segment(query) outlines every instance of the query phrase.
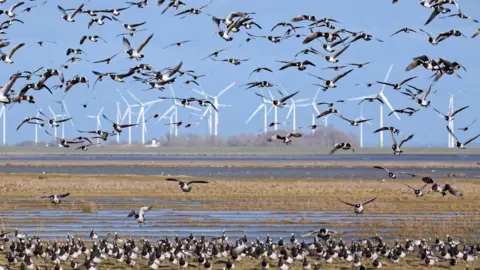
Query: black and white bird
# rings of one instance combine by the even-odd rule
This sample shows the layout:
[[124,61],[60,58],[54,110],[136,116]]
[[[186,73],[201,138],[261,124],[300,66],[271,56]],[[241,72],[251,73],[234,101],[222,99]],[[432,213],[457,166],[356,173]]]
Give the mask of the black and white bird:
[[68,13],[62,7],[58,5],[58,8],[62,13],[63,14],[62,19],[63,19],[68,22],[75,22],[74,18],[77,13],[81,11],[84,5],[85,4],[82,4],[72,12],[70,14],[66,14]]
[[349,151],[347,150],[352,150],[353,153],[355,153],[355,151],[351,143],[346,142],[342,142],[340,143],[336,143],[330,151],[329,150],[329,155],[333,155],[337,150],[344,150]]
[[298,67],[296,68],[300,71],[306,70],[308,65],[315,67],[315,64],[307,60],[300,62],[295,62],[281,61],[279,62],[286,64],[279,69],[279,70],[283,70],[288,68],[291,67]]
[[8,10],[0,10],[0,14],[5,14],[9,17],[12,18],[16,16],[17,14],[14,13],[14,10],[25,3],[25,2],[22,1],[22,2],[15,3],[15,4],[11,6]]
[[210,182],[199,180],[191,181],[187,182],[184,182],[174,178],[167,178],[166,181],[178,182],[178,184],[180,188],[183,192],[190,192],[192,189],[190,185],[195,184],[207,184]]
[[447,124],[447,129],[450,134],[455,138],[456,142],[456,147],[460,149],[466,149],[466,146],[470,143],[475,140],[479,137],[480,137],[480,134],[479,134],[463,143],[459,141],[459,140]]
[[454,116],[458,113],[468,108],[469,108],[469,106],[466,106],[459,108],[447,115],[446,115],[438,110],[434,108],[433,109],[441,116],[447,121],[451,121],[454,120]]
[[392,150],[393,150],[395,155],[399,155],[403,153],[403,151],[401,148],[403,144],[410,140],[414,137],[414,134],[412,134],[405,138],[401,140],[400,144],[398,144],[396,138],[395,139],[395,134],[392,130],[391,134],[392,140]]
[[[286,106],[286,101],[293,97],[300,92],[298,91],[294,93],[289,95],[285,96],[278,100],[275,99],[271,100],[271,101],[273,105],[282,108],[285,104]],[[262,95],[255,92],[256,95],[263,98],[263,99],[267,99],[266,97]]]
[[468,125],[461,128],[457,128],[457,130],[464,131],[464,132],[468,131],[471,126],[476,122],[476,119]]
[[384,170],[388,173],[389,178],[394,179],[395,179],[400,175],[405,175],[413,177],[417,176],[414,174],[403,172],[393,172],[388,169],[384,167],[378,166],[377,166],[372,167],[377,169]]
[[320,80],[324,81],[324,85],[315,84],[313,85],[319,86],[325,91],[329,89],[327,88],[337,88],[336,82],[344,77],[354,70],[352,69],[338,75],[332,79],[330,80],[324,79],[320,77],[309,73],[309,75],[314,77]]
[[103,114],[103,118],[112,123],[114,125],[112,125],[115,132],[120,133],[121,133],[123,128],[128,128],[139,125],[137,124],[119,124],[111,120]]
[[297,132],[290,132],[284,136],[282,136],[278,134],[271,137],[267,139],[268,142],[272,142],[275,140],[279,140],[283,143],[287,145],[291,145],[291,138],[294,137],[298,138],[302,137],[302,134]]
[[145,213],[151,210],[152,208],[151,204],[150,206],[145,206],[140,208],[138,212],[137,212],[134,210],[133,210],[129,213],[127,217],[134,217],[137,223],[144,223],[146,219],[145,218]]
[[418,32],[413,29],[406,27],[404,28],[403,28],[397,31],[391,35],[389,36],[392,37],[398,34],[403,32],[404,33],[409,33],[411,32],[416,33]]
[[345,204],[353,207],[354,209],[355,214],[357,214],[357,216],[360,214],[364,215],[363,214],[364,210],[364,206],[376,200],[378,198],[376,197],[361,203],[350,203],[339,199],[339,201]]
[[140,44],[138,46],[136,49],[133,49],[130,44],[129,40],[124,37],[123,40],[123,42],[124,46],[128,49],[124,52],[132,59],[136,59],[138,60],[144,58],[144,54],[140,53],[143,49],[153,37],[153,35],[152,33],[149,37]]
[[25,43],[21,43],[11,48],[8,54],[6,54],[1,51],[0,52],[0,59],[4,62],[8,64],[12,64],[14,63],[12,59],[16,51],[21,48],[25,45]]
[[425,187],[429,185],[430,184],[426,184],[424,185],[419,189],[417,189],[407,184],[403,184],[406,186],[410,189],[413,190],[416,196],[417,197],[419,198],[423,196],[424,195],[422,191]]
[[416,76],[415,76],[406,79],[399,83],[395,84],[390,83],[386,82],[383,82],[377,81],[378,85],[379,84],[385,85],[393,87],[394,90],[398,90],[406,83],[418,77]]
[[65,198],[70,195],[70,193],[67,193],[63,194],[56,194],[47,196],[43,196],[39,198],[48,198],[50,199],[52,204],[56,205],[61,203],[61,199],[64,198]]

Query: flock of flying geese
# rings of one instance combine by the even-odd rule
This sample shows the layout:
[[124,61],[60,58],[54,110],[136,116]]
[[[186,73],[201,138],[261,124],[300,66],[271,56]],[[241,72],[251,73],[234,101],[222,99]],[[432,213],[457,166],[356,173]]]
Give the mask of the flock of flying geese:
[[[279,34],[253,35],[250,30],[264,31],[262,26],[254,20],[255,12],[231,12],[225,16],[215,16],[206,12],[213,1],[197,8],[178,0],[156,2],[164,14],[173,10],[172,14],[181,18],[203,15],[211,19],[219,37],[229,43],[242,32],[246,32],[246,42],[252,42],[259,39],[265,39],[273,43],[280,43],[288,39],[300,39],[302,44],[311,46],[295,54],[294,60],[280,61],[279,71],[292,68],[302,71],[317,65],[311,60],[296,60],[301,55],[316,55],[328,63],[336,64],[347,50],[359,42],[384,41],[364,31],[352,31],[340,26],[340,22],[331,18],[320,18],[313,15],[301,14],[287,21],[277,22],[269,32]],[[153,32],[139,43],[133,39],[138,33],[146,31],[146,21],[128,23],[121,20],[122,13],[145,8],[149,5],[149,1],[128,2],[117,8],[93,9],[88,2],[75,7],[66,8],[58,5],[61,19],[67,23],[77,23],[78,16],[88,16],[87,28],[98,30],[105,24],[116,24],[127,32],[119,34],[125,48],[123,54],[126,58],[142,62],[132,66],[127,72],[103,72],[91,70],[95,78],[93,88],[107,78],[119,83],[129,81],[147,85],[152,89],[162,90],[185,75],[190,78],[182,83],[200,85],[198,80],[206,75],[197,73],[190,69],[184,69],[183,62],[159,70],[144,62],[148,58],[144,53],[144,49],[154,37]],[[81,57],[87,53],[81,48],[67,48],[66,55],[70,58],[59,67],[15,72],[0,90],[0,102],[6,105],[25,102],[35,104],[35,97],[29,93],[45,89],[53,94],[53,90],[67,93],[79,85],[84,84],[90,87],[90,79],[85,75],[77,75],[68,79],[64,77],[64,71],[74,64],[86,60]],[[387,86],[411,98],[419,107],[409,106],[389,113],[401,113],[411,116],[422,109],[431,107],[429,96],[435,83],[446,75],[455,75],[461,78],[459,72],[466,69],[462,64],[442,58],[434,59],[424,54],[413,59],[405,71],[411,71],[421,67],[432,72],[433,83],[425,89],[411,85],[416,76],[410,77],[398,83],[378,81],[366,84],[367,88],[377,84]],[[112,124],[112,130],[84,130],[79,133],[93,134],[91,138],[80,136],[71,139],[55,137],[63,147],[77,144],[76,150],[87,150],[92,143],[92,138],[106,140],[111,136],[121,133],[123,129],[138,125],[138,123],[117,123],[104,114],[104,119]],[[477,20],[465,14],[456,0],[425,0],[418,3],[432,12],[425,25],[437,19],[458,18],[478,23]],[[29,0],[36,3],[30,6],[25,2],[14,3],[6,10],[0,9],[0,14],[4,14],[9,19],[0,25],[0,32],[8,36],[8,32],[18,24],[24,23],[20,18],[25,14],[41,8],[48,1]],[[374,62],[348,63],[323,68],[342,72],[332,78],[327,78],[310,73],[309,75],[318,80],[314,85],[325,91],[338,87],[341,80],[356,70],[365,68]],[[390,38],[402,34],[425,34],[430,44],[436,45],[450,38],[466,36],[458,30],[450,30],[434,36],[422,29],[417,30],[406,27],[394,32]],[[18,126],[17,130],[26,124],[55,128],[73,118],[51,118],[41,111],[39,116],[26,117]],[[14,55],[19,54],[26,43],[11,45],[8,38],[0,38],[0,58],[4,63],[13,64]],[[332,113],[353,126],[358,126],[373,119],[351,119],[342,114],[335,106],[340,101],[332,103],[321,102],[317,105],[329,105],[326,109],[318,115],[318,120]],[[267,81],[249,81],[252,75],[267,72],[272,73],[274,68],[262,66],[254,69],[249,75],[245,89],[278,87],[277,84]],[[292,98],[300,92],[289,94],[277,88],[280,97],[268,99],[263,93],[254,93],[264,101],[279,108],[287,106]],[[210,106],[218,110],[209,98],[181,97],[172,97],[164,96],[159,99],[174,99],[186,107],[196,104],[200,106]],[[218,49],[202,59],[228,63],[237,66],[250,59],[224,58],[220,57],[229,49]],[[392,147],[394,154],[402,154],[401,146],[413,138],[413,134],[398,141],[394,127],[387,127],[375,132],[390,131],[392,136]],[[267,139],[270,143],[277,140],[290,145],[293,139],[303,136],[298,132],[290,132],[284,135],[278,134]],[[80,35],[78,44],[83,45],[87,42],[108,42],[99,35]],[[121,56],[122,51],[91,63],[100,66],[108,66]],[[334,145],[331,154],[338,150],[353,150],[351,142],[340,142]],[[480,135],[463,142],[447,127],[448,131],[457,139],[457,147],[463,149]],[[165,46],[164,49],[183,46],[194,41],[190,40],[182,40]],[[384,103],[381,96],[368,97],[361,101]],[[449,121],[467,106],[448,115],[439,112]],[[192,125],[180,121],[172,124],[178,128],[183,125],[188,128]],[[38,46],[45,46],[56,41],[37,41]],[[53,79],[57,77],[57,85],[48,85]],[[159,118],[157,113],[146,119]],[[472,35],[473,39],[480,33],[480,29]],[[315,130],[318,126],[314,124],[308,127]],[[468,131],[468,126],[457,130]],[[318,44],[321,48],[315,49],[313,44]],[[10,46],[9,53],[2,51]],[[81,104],[85,109],[89,102]],[[19,80],[28,81],[22,85]],[[7,1],[3,0],[1,4],[5,5]]]

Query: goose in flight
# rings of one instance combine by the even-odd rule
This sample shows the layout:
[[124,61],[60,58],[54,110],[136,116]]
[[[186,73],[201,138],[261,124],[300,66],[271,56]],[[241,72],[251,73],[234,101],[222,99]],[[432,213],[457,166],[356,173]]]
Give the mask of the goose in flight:
[[81,11],[84,5],[85,4],[81,4],[78,8],[73,11],[72,13],[68,14],[67,13],[59,4],[58,7],[58,8],[62,13],[63,14],[62,19],[68,22],[75,22],[74,18],[77,13]]
[[183,192],[189,192],[193,189],[188,185],[197,184],[207,184],[210,182],[204,181],[195,180],[197,181],[184,182],[173,178],[167,178],[166,181],[177,182],[180,188]]
[[8,64],[12,64],[14,63],[12,59],[16,51],[21,48],[25,45],[25,43],[21,43],[11,48],[8,54],[6,54],[0,51],[0,59],[4,62]]
[[454,111],[447,115],[446,115],[438,110],[434,108],[433,109],[443,117],[446,121],[449,121],[454,120],[454,116],[458,113],[468,108],[469,108],[469,106],[465,106],[463,107],[458,109]]
[[[272,100],[272,104],[275,106],[282,108],[285,104],[286,106],[286,101],[293,97],[294,96],[300,92],[298,91],[294,93],[286,96],[282,98],[279,100]],[[264,99],[266,99],[266,97],[262,95],[255,92],[256,95],[263,98]]]
[[394,151],[394,155],[399,155],[403,153],[403,151],[401,148],[403,144],[410,140],[414,137],[414,134],[412,134],[405,138],[399,143],[401,144],[397,144],[397,141],[395,137],[395,133],[392,131],[391,130],[392,144],[392,150]]
[[410,189],[413,190],[416,196],[417,197],[419,198],[423,196],[424,195],[422,191],[425,187],[429,185],[430,184],[426,184],[424,185],[419,189],[417,189],[407,184],[403,184],[406,186]]
[[70,144],[74,144],[83,143],[84,141],[67,140],[67,139],[56,137],[51,134],[46,130],[45,129],[46,134],[50,135],[51,136],[60,141],[60,145],[65,148],[69,148],[70,146]]
[[139,125],[137,124],[119,124],[112,121],[103,114],[102,117],[113,124],[113,128],[117,133],[121,133],[123,128],[127,128]]
[[362,203],[355,203],[355,204],[344,201],[339,199],[339,201],[345,204],[353,207],[354,209],[355,214],[357,214],[357,216],[360,214],[364,215],[363,214],[364,210],[364,206],[376,200],[378,198],[376,197]]
[[384,126],[386,127],[382,127],[374,131],[374,133],[376,133],[384,131],[390,131],[396,134],[399,134],[400,132],[400,130],[394,127],[390,126]]
[[300,71],[306,70],[308,65],[315,67],[315,64],[307,60],[300,62],[292,62],[286,61],[282,61],[280,62],[286,64],[279,69],[279,70],[283,70],[288,68],[291,67],[298,67],[296,68]]
[[13,5],[7,10],[0,10],[0,14],[5,14],[9,17],[12,18],[16,16],[17,14],[14,13],[14,10],[20,6],[24,4],[24,2],[19,2]]
[[466,149],[466,146],[470,143],[475,140],[479,137],[480,137],[480,134],[470,139],[463,143],[459,141],[459,140],[456,136],[452,131],[448,125],[447,124],[447,129],[450,134],[455,138],[456,142],[456,147],[460,149]]
[[393,87],[394,90],[398,90],[406,83],[418,77],[416,76],[415,76],[406,79],[399,83],[395,84],[390,83],[386,82],[383,82],[377,81],[378,85],[379,84],[385,85]]
[[291,145],[291,139],[292,137],[296,137],[297,138],[302,137],[302,134],[301,134],[297,132],[291,132],[284,136],[278,135],[278,134],[271,137],[267,139],[268,142],[272,142],[275,140],[279,140],[283,142],[283,143],[287,145]]
[[130,59],[136,59],[138,60],[144,58],[144,54],[141,53],[142,50],[148,43],[153,37],[153,34],[151,34],[147,39],[140,44],[139,44],[137,48],[135,49],[132,48],[128,39],[124,37],[123,38],[123,42],[124,46],[128,49],[124,52],[129,56]]
[[425,108],[428,108],[431,102],[430,100],[427,100],[429,94],[430,94],[432,87],[432,85],[430,85],[430,86],[424,93],[424,94],[423,98],[419,97],[418,96],[418,95],[413,93],[413,92],[408,89],[406,89],[406,92],[401,92],[402,94],[410,96],[416,103]]
[[70,193],[67,193],[63,194],[56,194],[47,196],[43,196],[39,198],[47,198],[51,199],[51,203],[56,205],[61,203],[61,200],[59,199],[65,198],[70,195]]
[[21,73],[17,73],[12,76],[11,77],[8,83],[3,86],[0,90],[0,103],[7,104],[11,103],[11,99],[9,93],[16,81],[19,77],[20,77]]
[[344,77],[354,70],[352,69],[338,75],[332,79],[331,80],[327,80],[315,75],[309,73],[309,75],[318,79],[324,81],[324,85],[322,85],[314,84],[314,85],[322,87],[324,92],[325,91],[329,89],[327,88],[337,88],[336,82]]
[[333,155],[336,151],[341,149],[344,150],[349,151],[347,150],[352,150],[353,153],[355,153],[355,151],[351,143],[340,142],[342,143],[336,143],[331,150],[330,149],[329,155]]
[[471,126],[476,122],[476,118],[474,121],[469,124],[469,125],[462,128],[457,128],[457,130],[460,130],[465,132],[469,130],[470,126]]
[[23,120],[22,121],[19,125],[16,130],[18,130],[26,123],[30,124],[39,125],[41,127],[45,126],[44,125],[44,120],[40,118],[36,117],[28,117]]
[[378,166],[377,166],[372,167],[376,169],[385,170],[388,174],[389,178],[394,179],[395,179],[400,175],[407,175],[413,177],[417,176],[414,174],[403,172],[393,172],[388,169],[384,167]]
[[351,120],[346,118],[341,115],[339,115],[340,118],[350,123],[351,126],[358,126],[363,123],[368,122],[372,120],[374,119],[367,119],[359,118],[361,119]]
[[137,213],[135,210],[133,210],[129,213],[127,217],[130,218],[130,217],[134,217],[138,224],[139,223],[144,223],[146,219],[145,218],[145,213],[151,210],[153,206],[143,206],[145,207],[141,207]]

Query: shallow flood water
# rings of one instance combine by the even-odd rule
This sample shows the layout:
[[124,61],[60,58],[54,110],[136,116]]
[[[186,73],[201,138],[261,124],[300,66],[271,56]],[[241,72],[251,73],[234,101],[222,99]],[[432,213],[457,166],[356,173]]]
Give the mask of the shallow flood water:
[[[379,179],[388,178],[385,171],[372,168],[358,167],[349,168],[339,167],[277,167],[273,168],[269,167],[231,167],[227,166],[209,167],[182,167],[138,166],[60,166],[56,167],[48,166],[0,166],[1,173],[16,173],[41,174],[45,172],[47,174],[88,174],[111,175],[156,175],[160,176],[181,175],[195,177],[230,178],[325,178],[352,179]],[[463,174],[469,178],[480,178],[480,168],[461,168],[457,169],[445,168],[396,168],[392,171],[401,171],[418,174],[441,177],[445,177],[450,173]]]
[[[298,238],[307,232],[326,227],[330,224],[340,222],[344,224],[343,228],[332,228],[341,233],[344,239],[351,239],[356,238],[360,228],[355,225],[363,222],[403,220],[410,217],[421,218],[428,218],[430,222],[437,222],[452,216],[447,214],[430,215],[426,214],[398,215],[369,213],[363,216],[357,216],[351,212],[339,211],[239,211],[235,210],[217,211],[195,210],[202,203],[198,202],[170,202],[189,205],[193,210],[153,209],[146,214],[147,222],[141,226],[132,218],[127,218],[129,211],[128,207],[120,209],[117,207],[129,205],[136,209],[153,202],[151,199],[95,198],[85,198],[96,203],[101,203],[104,209],[85,214],[80,210],[63,210],[53,207],[49,209],[17,210],[8,210],[0,212],[1,227],[11,229],[16,228],[30,236],[37,235],[44,239],[63,239],[68,234],[87,239],[92,228],[101,236],[117,232],[123,236],[131,236],[138,239],[144,237],[148,239],[157,240],[165,237],[182,236],[187,236],[191,233],[197,236],[204,234],[208,237],[220,236],[223,229],[228,232],[230,239],[238,239],[246,233],[251,239],[256,237],[265,238],[267,234],[276,239],[282,237],[288,239],[293,232]],[[376,228],[375,232],[386,233],[391,229],[385,228]],[[164,203],[158,200],[153,203]],[[26,198],[18,198],[25,202]]]

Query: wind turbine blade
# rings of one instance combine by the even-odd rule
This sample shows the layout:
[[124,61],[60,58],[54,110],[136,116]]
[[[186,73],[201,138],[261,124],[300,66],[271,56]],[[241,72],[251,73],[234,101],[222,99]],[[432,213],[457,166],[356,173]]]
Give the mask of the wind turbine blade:
[[[380,92],[379,94],[384,102],[390,109],[392,111],[394,111],[395,110],[388,100],[386,96],[385,96],[383,92]],[[395,111],[394,114],[399,121],[401,121],[400,117],[399,116]]]
[[265,106],[266,106],[266,105],[262,103],[263,104],[260,104],[257,108],[247,120],[245,123],[245,124],[249,123],[254,116]]
[[366,98],[373,98],[377,97],[377,94],[371,94],[373,95],[368,95],[354,98],[348,99],[349,101],[362,100]]
[[[389,77],[393,68],[393,64],[392,64],[389,69],[386,75],[384,82],[388,82]],[[380,93],[383,93],[384,90],[386,86],[387,85],[383,84],[381,89]]]
[[167,115],[173,110],[174,110],[175,106],[173,105],[162,115],[161,115],[157,121],[157,123],[161,120],[166,118]]
[[193,91],[198,94],[204,97],[208,97],[208,95],[206,95],[206,93],[202,91],[200,91],[196,89],[193,89],[192,87],[191,91]]
[[126,90],[132,98],[140,104],[143,105],[143,103],[139,102],[141,101],[137,99],[136,96],[134,96],[132,92],[130,90],[126,89]]
[[292,104],[289,109],[285,119],[287,120],[292,112],[294,107],[295,107],[295,104]]
[[219,97],[229,90],[230,89],[237,83],[235,82],[234,82],[228,86],[224,89],[218,93],[216,97],[218,98]]
[[49,109],[54,119],[55,118],[56,118],[54,111],[52,110],[50,106],[48,106]]
[[270,90],[268,90],[268,92],[273,102],[274,98]]
[[309,98],[304,98],[306,99],[302,99],[296,100],[293,102],[298,103],[310,100]]
[[137,119],[136,124],[140,124],[139,123],[141,117],[144,113],[144,108],[143,105],[140,109],[140,111],[139,111]]
[[119,92],[120,96],[127,106],[131,106],[130,105],[124,96],[120,91],[119,89],[116,90]]

